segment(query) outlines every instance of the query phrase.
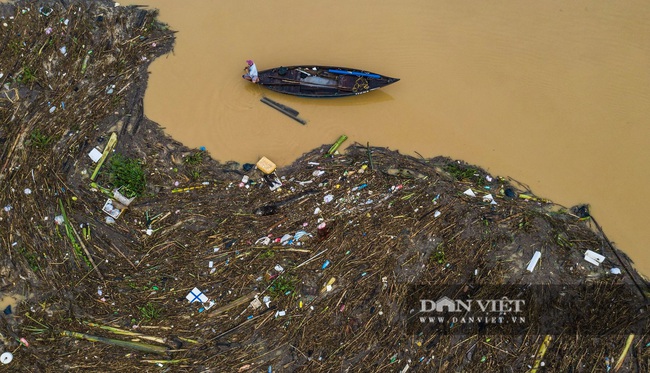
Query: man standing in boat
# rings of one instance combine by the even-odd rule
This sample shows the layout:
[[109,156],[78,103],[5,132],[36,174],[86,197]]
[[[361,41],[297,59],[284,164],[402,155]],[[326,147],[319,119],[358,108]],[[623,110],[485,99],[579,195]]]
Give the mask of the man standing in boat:
[[252,60],[248,60],[246,61],[248,66],[245,68],[246,74],[243,75],[243,78],[247,80],[251,81],[254,83],[258,83],[259,81],[258,72],[257,68],[255,64]]

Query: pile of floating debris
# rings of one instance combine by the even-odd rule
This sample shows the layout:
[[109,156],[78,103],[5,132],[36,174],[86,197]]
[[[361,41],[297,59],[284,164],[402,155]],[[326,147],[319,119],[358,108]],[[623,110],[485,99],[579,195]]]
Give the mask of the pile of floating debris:
[[205,150],[188,148],[165,135],[161,128],[144,116],[142,105],[149,62],[173,48],[173,32],[155,19],[156,12],[106,1],[18,2],[0,5],[2,48],[0,72],[0,292],[14,299],[0,315],[0,362],[17,371],[49,371],[76,369],[112,371],[169,367],[174,371],[283,372],[355,371],[528,371],[648,371],[647,285],[626,256],[609,242],[585,205],[568,209],[534,195],[526,185],[447,158],[420,159],[382,148],[353,144],[343,151],[344,136],[306,154],[287,167],[279,168],[266,156],[243,164],[215,162]]

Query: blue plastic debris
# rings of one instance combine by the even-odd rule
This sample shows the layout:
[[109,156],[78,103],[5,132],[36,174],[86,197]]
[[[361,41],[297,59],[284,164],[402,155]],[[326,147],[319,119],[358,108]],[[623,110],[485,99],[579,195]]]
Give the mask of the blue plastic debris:
[[323,269],[327,268],[330,264],[330,262],[331,261],[327,260],[323,263],[322,268]]
[[368,185],[365,183],[362,184],[356,187],[352,188],[352,191],[356,191],[364,189]]
[[10,315],[12,312],[11,305],[9,305],[3,310],[5,311],[3,311],[5,315]]

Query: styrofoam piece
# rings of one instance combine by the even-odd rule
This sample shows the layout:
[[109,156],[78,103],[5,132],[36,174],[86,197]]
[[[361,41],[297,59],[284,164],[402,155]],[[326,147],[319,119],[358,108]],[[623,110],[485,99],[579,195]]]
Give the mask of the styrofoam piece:
[[606,258],[602,255],[590,250],[585,251],[585,255],[584,259],[589,262],[597,266],[599,266],[605,259]]
[[541,257],[541,252],[536,250],[532,258],[527,267],[527,270],[532,273],[536,265]]
[[98,162],[102,156],[102,152],[100,152],[97,148],[93,148],[88,155],[94,163]]
[[463,192],[464,194],[469,196],[472,197],[476,197],[476,195],[472,190],[470,187],[469,189],[468,189],[464,192]]

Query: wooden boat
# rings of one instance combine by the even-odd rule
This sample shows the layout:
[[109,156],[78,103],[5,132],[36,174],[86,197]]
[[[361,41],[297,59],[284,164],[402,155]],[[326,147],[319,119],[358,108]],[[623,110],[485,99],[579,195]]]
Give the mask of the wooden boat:
[[343,97],[363,94],[399,81],[399,79],[385,76],[366,71],[340,67],[302,65],[281,67],[260,71],[258,84],[276,92],[304,97]]

